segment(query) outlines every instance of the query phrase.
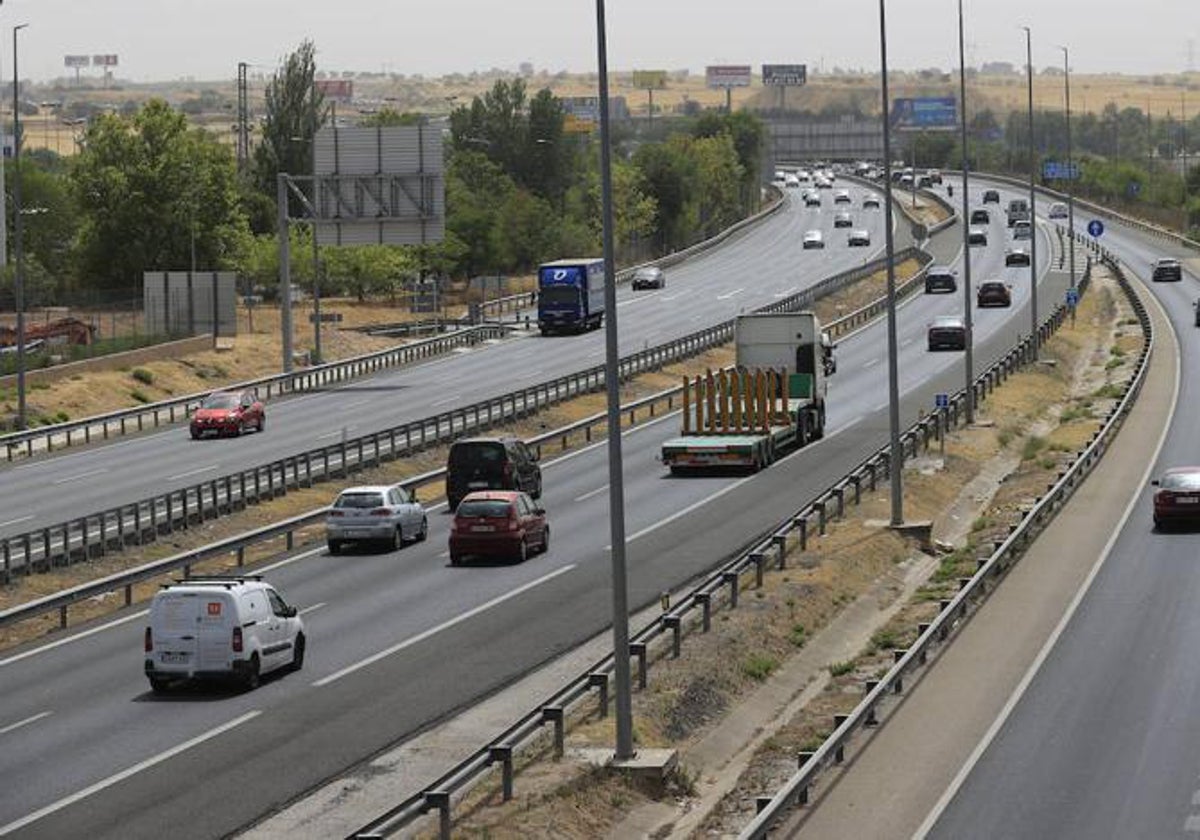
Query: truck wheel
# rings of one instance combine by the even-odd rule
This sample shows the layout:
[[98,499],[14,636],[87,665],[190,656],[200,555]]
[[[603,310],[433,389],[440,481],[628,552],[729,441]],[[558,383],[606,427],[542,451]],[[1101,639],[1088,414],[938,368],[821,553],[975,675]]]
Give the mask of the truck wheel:
[[149,680],[152,691],[156,694],[163,694],[168,691],[170,684],[170,680],[166,678],[151,676]]
[[261,666],[258,654],[254,653],[249,661],[247,669],[243,677],[243,688],[247,691],[252,691],[258,688],[260,683],[260,675]]
[[811,437],[814,440],[818,440],[824,438],[825,424],[825,410],[823,405],[818,411],[816,426],[813,431]]

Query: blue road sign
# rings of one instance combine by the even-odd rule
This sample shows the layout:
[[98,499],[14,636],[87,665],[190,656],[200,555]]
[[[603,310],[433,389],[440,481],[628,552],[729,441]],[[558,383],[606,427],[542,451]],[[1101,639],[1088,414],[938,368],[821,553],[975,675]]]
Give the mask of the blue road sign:
[[1087,230],[1090,235],[1095,238],[1099,238],[1103,233],[1105,229],[1104,224],[1099,220],[1094,219],[1089,222],[1087,226]]
[[946,393],[937,393],[935,396],[935,408],[940,409],[949,407],[949,395]]
[[1073,308],[1078,304],[1079,298],[1079,292],[1077,288],[1071,287],[1066,290],[1066,306]]
[[1077,164],[1073,163],[1069,164],[1053,161],[1045,161],[1043,164],[1043,178],[1046,180],[1079,180],[1079,168]]

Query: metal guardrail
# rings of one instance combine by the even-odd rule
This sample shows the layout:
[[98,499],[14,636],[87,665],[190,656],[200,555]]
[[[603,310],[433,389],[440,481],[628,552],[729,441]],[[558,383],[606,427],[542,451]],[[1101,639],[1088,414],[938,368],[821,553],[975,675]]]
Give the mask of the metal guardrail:
[[903,679],[926,662],[932,649],[948,640],[956,627],[1016,561],[1096,465],[1128,415],[1142,387],[1155,340],[1150,316],[1113,255],[1102,251],[1102,260],[1113,272],[1137,316],[1145,340],[1132,377],[1116,405],[1109,412],[1101,429],[1094,433],[1090,443],[1058,477],[1003,540],[994,541],[990,555],[978,561],[978,569],[972,577],[963,581],[954,598],[941,601],[939,613],[930,623],[920,625],[919,637],[907,649],[894,651],[894,665],[883,677],[866,683],[864,697],[850,714],[836,717],[833,731],[814,752],[803,754],[801,767],[774,796],[759,800],[759,813],[739,836],[745,839],[766,837],[771,827],[793,806],[807,803],[809,789],[822,769],[842,763],[850,739],[861,728],[878,724],[878,712],[887,697],[903,693]]
[[[392,348],[287,373],[273,375],[226,386],[230,389],[265,389],[264,398],[320,388],[395,366],[408,364],[442,354],[457,347],[467,346],[505,336],[504,330],[494,325],[482,325]],[[40,442],[46,452],[80,443],[174,423],[187,418],[196,404],[210,392],[203,392],[30,430],[0,435],[0,447],[10,463],[19,453],[29,457],[34,454],[35,444]]]
[[[603,389],[606,365],[600,365],[429,417],[292,455],[264,464],[12,536],[0,538],[0,582],[9,583],[15,573],[30,573],[38,567],[90,559],[173,532],[289,491],[374,466],[418,450],[530,414],[571,397]],[[695,355],[733,339],[733,319],[622,358],[619,375],[622,380]],[[764,307],[759,311],[780,312],[804,308],[816,299],[872,274],[887,264],[884,257],[823,280],[811,287]],[[841,319],[853,327],[865,322],[882,306],[878,303]],[[902,251],[897,259],[917,258],[927,262],[929,257],[912,248]]]
[[[638,688],[647,688],[654,642],[668,639],[670,656],[678,658],[689,618],[698,614],[701,633],[711,629],[713,607],[724,598],[730,608],[737,608],[744,575],[753,574],[756,586],[761,586],[769,564],[780,570],[786,568],[789,538],[796,534],[800,551],[806,550],[811,523],[824,535],[828,521],[843,516],[848,499],[858,505],[865,485],[871,491],[890,474],[890,447],[885,445],[842,477],[816,499],[757,539],[754,547],[712,573],[678,603],[631,637],[627,655],[635,661]],[[503,800],[512,799],[516,750],[531,747],[548,723],[553,725],[553,747],[556,758],[564,754],[567,715],[583,700],[596,692],[598,715],[607,716],[609,685],[616,658],[610,653],[434,782],[349,836],[357,839],[386,837],[432,811],[438,811],[440,837],[451,837],[453,799],[496,765],[500,765]],[[981,401],[1014,372],[1035,360],[1033,339],[1029,335],[989,367],[971,384],[974,398]],[[920,445],[927,449],[942,431],[942,417],[934,413],[914,423],[901,436],[903,452],[915,456]],[[1044,342],[1069,316],[1061,303],[1039,327],[1038,342]],[[965,418],[965,389],[954,394],[947,411],[956,425]],[[1081,291],[1087,287],[1091,267],[1080,284]]]

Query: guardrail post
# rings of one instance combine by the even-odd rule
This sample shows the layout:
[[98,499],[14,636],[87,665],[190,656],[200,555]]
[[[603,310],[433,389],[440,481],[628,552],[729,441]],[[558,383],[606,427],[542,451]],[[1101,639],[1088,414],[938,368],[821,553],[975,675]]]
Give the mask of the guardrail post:
[[737,571],[728,570],[721,573],[722,582],[730,585],[730,604],[731,608],[737,608],[738,604],[739,586],[739,580],[740,576]]
[[764,584],[764,573],[766,557],[764,553],[760,552],[752,552],[749,559],[755,564],[755,583],[756,587],[761,589]]
[[679,658],[681,654],[681,642],[682,620],[681,616],[674,614],[667,614],[662,617],[663,625],[672,632],[672,658]]
[[[834,730],[838,729],[849,719],[849,715],[845,714],[834,714]],[[835,763],[840,764],[844,761],[844,744],[839,744],[834,753],[834,759]]]
[[68,625],[68,606],[65,604],[59,607],[59,629],[66,629]]
[[[866,718],[863,725],[867,727],[874,727],[878,725],[874,704],[868,708]],[[867,680],[864,684],[864,694],[868,695],[878,687],[880,680]]]
[[702,632],[708,633],[711,628],[711,593],[705,592],[697,592],[695,598],[702,608]]
[[[922,646],[918,652],[918,662],[923,665],[927,662],[927,654],[926,647]],[[918,637],[924,636],[931,625],[928,623],[918,623]]]
[[644,689],[647,687],[648,676],[647,659],[647,646],[645,642],[631,642],[629,645],[629,654],[637,659],[638,667],[638,689]]
[[826,532],[826,504],[825,500],[818,500],[813,503],[814,508],[818,514],[818,534],[824,536]]
[[[893,688],[894,693],[899,694],[903,692],[903,679],[902,675],[898,675]],[[905,649],[893,649],[893,658],[895,663],[899,663],[907,652]]]
[[552,722],[554,726],[554,753],[556,758],[562,758],[564,754],[564,721],[565,719],[564,708],[560,706],[544,706],[542,709],[542,716],[543,722]]
[[843,486],[838,486],[833,489],[833,493],[836,500],[837,519],[843,518],[845,513],[845,505],[844,501],[845,489]]
[[777,570],[783,570],[786,568],[787,542],[787,538],[786,534],[777,534],[772,535],[771,541],[777,556]]
[[427,791],[424,796],[427,806],[431,809],[437,808],[439,814],[439,834],[440,840],[451,840],[451,795],[449,791]]
[[502,768],[502,801],[510,801],[513,794],[513,747],[509,744],[489,747],[489,758],[494,763],[500,763]]
[[599,672],[593,672],[588,675],[588,684],[589,688],[595,688],[598,692],[598,697],[599,717],[602,719],[607,717],[608,711],[608,691],[609,677],[607,673]]

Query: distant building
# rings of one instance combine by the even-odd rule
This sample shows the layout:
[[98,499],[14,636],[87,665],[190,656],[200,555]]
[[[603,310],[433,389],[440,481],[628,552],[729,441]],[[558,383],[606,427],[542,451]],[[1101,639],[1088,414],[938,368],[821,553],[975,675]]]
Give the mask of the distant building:
[[1017,74],[1016,67],[1010,62],[984,62],[979,70],[982,75],[997,76],[1008,76]]
[[523,77],[530,77],[534,75],[535,71],[534,65],[530,62],[522,62],[519,66],[519,74]]

